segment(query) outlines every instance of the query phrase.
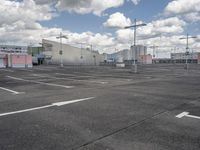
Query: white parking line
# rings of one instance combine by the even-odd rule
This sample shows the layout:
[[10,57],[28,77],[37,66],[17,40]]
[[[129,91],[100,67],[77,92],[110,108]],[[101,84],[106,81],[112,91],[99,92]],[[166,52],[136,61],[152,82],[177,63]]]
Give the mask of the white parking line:
[[57,106],[61,106],[65,105],[79,102],[88,100],[96,98],[94,97],[90,97],[88,98],[78,99],[74,100],[61,102],[55,103],[54,103],[51,105]]
[[12,90],[6,88],[0,87],[0,89],[10,92],[17,95],[17,94],[21,94],[25,92],[19,92]]
[[94,79],[94,76],[84,76],[86,75],[82,76],[73,74],[65,74],[59,73],[55,73],[55,74],[64,76],[68,76],[81,77],[93,77]]
[[52,76],[45,75],[35,74],[31,74],[34,76],[40,77],[44,77],[52,79],[63,80],[68,80],[80,82],[84,82],[95,83],[102,84],[106,84],[109,82],[102,81],[98,81],[84,80],[80,80],[69,77],[65,78],[52,77]]
[[27,69],[19,69],[20,71],[24,71],[33,72],[33,70]]
[[182,112],[184,113],[180,113],[180,114],[176,116],[177,118],[188,117],[198,119],[200,119],[200,117],[192,115],[189,115],[189,112]]
[[5,116],[16,114],[27,112],[33,111],[36,110],[44,109],[46,108],[58,106],[58,107],[61,106],[70,104],[79,102],[93,99],[96,97],[90,97],[88,98],[78,99],[74,100],[61,102],[55,103],[53,103],[49,105],[38,107],[27,109],[16,111],[4,113],[0,114],[0,117]]
[[46,71],[51,71],[53,69],[41,68],[34,68],[35,70]]
[[4,69],[0,69],[0,70],[8,72],[15,72],[12,70]]
[[58,87],[67,88],[74,88],[74,86],[69,86],[57,84],[49,83],[42,82],[38,81],[28,80],[20,78],[9,76],[6,77],[16,80],[28,82],[40,84],[45,85]]
[[41,77],[48,77],[46,75],[34,74],[32,74],[32,76]]

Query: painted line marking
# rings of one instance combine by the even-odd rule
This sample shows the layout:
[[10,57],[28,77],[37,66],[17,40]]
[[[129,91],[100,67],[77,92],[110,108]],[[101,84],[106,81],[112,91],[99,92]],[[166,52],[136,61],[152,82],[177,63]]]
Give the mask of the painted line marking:
[[35,83],[43,85],[53,86],[57,87],[68,88],[74,88],[74,86],[70,86],[62,85],[58,84],[48,83],[37,81],[28,80],[20,78],[9,76],[6,77],[16,80],[28,82]]
[[61,78],[49,76],[46,75],[32,74],[33,76],[40,77],[44,77],[52,79],[63,80],[68,80],[82,82],[88,82],[93,83],[104,84],[108,84],[108,82],[102,81],[96,81],[86,80],[82,80],[74,79],[69,77],[65,78]]
[[20,71],[24,71],[33,72],[33,70],[27,69],[19,69]]
[[52,71],[52,69],[44,68],[34,68],[35,70],[46,71]]
[[6,88],[0,87],[0,89],[10,92],[16,95],[19,94],[25,93],[23,92],[19,92],[12,90]]
[[87,97],[89,98],[78,99],[67,101],[60,102],[54,103],[53,103],[49,105],[38,107],[27,109],[16,111],[4,113],[0,114],[0,117],[5,116],[17,114],[27,112],[38,110],[47,108],[51,107],[55,107],[55,106],[59,107],[61,106],[70,104],[79,102],[93,99],[96,97]]
[[89,75],[85,76],[84,74],[84,76],[72,74],[65,74],[59,73],[55,73],[55,74],[64,76],[68,76],[81,77],[93,77],[94,79],[94,76],[87,76]]
[[180,113],[180,114],[176,116],[177,118],[188,117],[198,119],[200,119],[200,117],[199,116],[189,115],[189,112],[182,112],[184,113]]
[[54,103],[51,105],[57,106],[61,106],[70,104],[79,102],[88,100],[96,98],[94,97],[90,97],[88,98],[78,99],[74,100],[61,102],[55,103]]
[[32,76],[41,77],[48,77],[48,76],[37,74],[32,74]]
[[127,77],[128,78],[132,76],[128,75],[124,75],[118,76],[120,75],[115,75],[101,74],[94,74],[94,72],[89,73],[75,72],[74,73],[81,74],[85,75],[83,74],[87,75],[91,75],[92,73],[92,77],[112,77],[116,78]]
[[1,69],[0,70],[10,72],[15,72],[13,70]]

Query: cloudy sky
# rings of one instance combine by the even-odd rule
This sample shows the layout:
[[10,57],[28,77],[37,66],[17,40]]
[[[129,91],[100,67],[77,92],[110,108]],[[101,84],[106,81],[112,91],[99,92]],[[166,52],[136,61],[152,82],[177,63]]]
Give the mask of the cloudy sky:
[[138,23],[145,23],[148,25],[137,29],[137,44],[143,44],[149,47],[154,45],[159,47],[156,54],[161,57],[168,57],[170,51],[176,47],[176,51],[183,51],[185,46],[186,40],[179,40],[179,38],[184,36],[188,33],[193,36],[193,35],[198,36],[199,39],[190,39],[190,48],[194,51],[200,50],[200,0],[0,0],[0,44],[15,44],[28,45],[32,42],[36,46],[43,38],[57,41],[56,37],[61,32],[69,37],[69,39],[63,41],[66,43],[73,44],[79,42],[88,43],[88,45],[93,45],[94,49],[98,49],[101,53],[105,52],[109,53],[126,48],[129,48],[133,41],[133,29],[123,29],[124,27],[133,24],[135,17],[138,21]]

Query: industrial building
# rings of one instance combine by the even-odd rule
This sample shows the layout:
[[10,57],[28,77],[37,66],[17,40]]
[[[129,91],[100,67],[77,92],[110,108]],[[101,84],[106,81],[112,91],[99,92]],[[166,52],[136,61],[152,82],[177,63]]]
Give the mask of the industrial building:
[[200,64],[200,52],[195,52],[193,53],[171,53],[171,57],[169,58],[155,58],[153,59],[153,63],[157,64],[168,63],[168,64],[171,63],[186,63],[187,60],[187,63]]
[[9,45],[0,45],[0,53],[8,54],[9,53],[13,53],[11,54],[15,53],[22,54],[27,54],[27,47],[25,46]]
[[6,45],[0,45],[0,68],[4,68],[8,67],[13,68],[31,68],[32,66],[32,56],[27,54],[27,47],[23,46]]
[[[75,47],[70,45],[48,40],[43,39],[42,42],[43,47],[44,49],[45,61],[47,61],[47,63],[58,64],[64,63],[62,64],[67,65],[99,65],[101,61],[102,63],[104,60],[104,56],[100,54],[99,53],[98,51],[94,51],[90,49],[81,48]],[[62,48],[62,52],[61,50]]]
[[140,45],[136,45],[138,46],[131,46],[130,50],[126,49],[115,53],[109,54],[107,56],[107,60],[108,64],[110,62],[118,63],[123,62],[127,65],[129,65],[133,64],[134,61],[139,64],[152,64],[152,56],[148,54],[147,53],[147,47]]
[[175,63],[186,63],[186,59],[188,63],[198,63],[200,62],[199,57],[200,57],[200,53],[198,52],[194,52],[196,53],[186,53],[188,54],[184,53],[171,53],[171,61]]

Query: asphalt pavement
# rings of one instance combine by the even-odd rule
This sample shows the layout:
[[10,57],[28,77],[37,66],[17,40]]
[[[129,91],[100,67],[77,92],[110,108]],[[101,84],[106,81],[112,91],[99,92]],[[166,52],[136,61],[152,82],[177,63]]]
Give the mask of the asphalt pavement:
[[139,72],[136,74],[129,68],[101,67],[77,66],[65,66],[62,68],[53,65],[45,66],[35,66],[31,69],[0,69],[0,150],[200,150],[200,65],[191,65],[188,71],[184,69],[184,65],[172,64],[143,65],[138,67]]

